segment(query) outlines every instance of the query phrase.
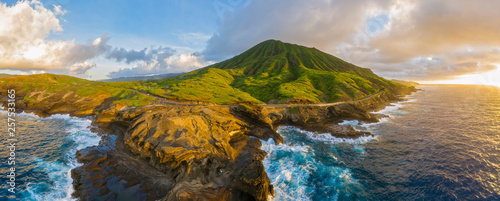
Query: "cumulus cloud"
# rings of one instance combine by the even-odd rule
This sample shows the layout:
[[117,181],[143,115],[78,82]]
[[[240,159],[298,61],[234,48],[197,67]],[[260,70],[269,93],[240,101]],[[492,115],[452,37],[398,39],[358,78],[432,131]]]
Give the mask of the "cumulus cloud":
[[428,80],[451,79],[456,76],[493,70],[495,63],[500,63],[500,37],[497,36],[500,31],[500,13],[495,9],[500,7],[500,3],[483,0],[475,1],[464,1],[446,0],[442,1],[424,0],[376,0],[368,1],[326,0],[306,1],[252,0],[244,7],[225,18],[215,34],[210,38],[203,54],[209,59],[218,61],[240,53],[252,46],[267,39],[276,39],[292,43],[315,47],[358,65],[371,68],[378,74],[392,78],[399,78],[419,80]]
[[[107,76],[111,78],[124,77],[158,74],[172,73],[187,72],[213,63],[205,61],[201,55],[196,53],[176,54],[174,50],[169,48],[158,48],[164,50],[156,51],[159,49],[156,49],[145,54],[146,55],[151,55],[151,59],[139,59],[143,61],[130,68],[123,68],[116,71],[110,72]],[[125,52],[131,52],[130,50]],[[127,60],[125,58],[121,60]]]
[[63,31],[59,23],[57,16],[63,14],[58,6],[55,12],[45,8],[40,2],[36,1],[31,2],[27,1],[22,1],[10,7],[4,3],[0,3],[0,18],[2,22],[0,25],[0,68],[21,69],[46,69],[59,68],[63,66],[62,62],[59,59],[64,53],[65,48],[71,43],[66,41],[45,41],[44,39],[52,32]]
[[198,53],[185,53],[187,54],[182,54],[170,57],[165,60],[165,61],[169,68],[173,69],[177,69],[178,72],[185,72],[189,71],[205,66],[212,64],[213,64],[213,62],[205,61],[203,57]]
[[111,47],[106,44],[109,38],[105,34],[101,37],[92,42],[85,44],[74,43],[74,41],[63,41],[59,40],[53,41],[45,40],[51,33],[63,31],[58,17],[63,15],[67,12],[59,6],[54,6],[52,10],[44,7],[41,2],[34,0],[32,1],[20,1],[12,6],[8,6],[4,3],[0,3],[0,69],[9,69],[29,71],[36,70],[66,70],[71,73],[78,72],[86,74],[84,70],[72,71],[73,65],[78,65],[107,51]]
[[88,76],[88,71],[96,66],[96,64],[92,61],[90,62],[85,62],[74,64],[69,68],[69,74],[73,75]]

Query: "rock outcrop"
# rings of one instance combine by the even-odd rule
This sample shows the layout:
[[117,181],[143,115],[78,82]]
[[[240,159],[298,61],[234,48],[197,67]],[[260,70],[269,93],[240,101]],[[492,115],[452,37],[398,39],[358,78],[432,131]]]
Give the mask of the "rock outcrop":
[[[118,139],[118,143],[123,143],[124,147],[132,153],[129,157],[137,157],[148,163],[166,178],[170,178],[170,185],[164,185],[162,189],[155,189],[167,193],[163,195],[147,198],[153,200],[190,200],[194,199],[209,200],[267,200],[268,196],[274,193],[262,163],[266,153],[260,149],[261,143],[258,138],[251,137],[256,130],[264,138],[274,138],[276,142],[282,140],[270,123],[264,125],[266,121],[257,119],[247,118],[234,114],[240,111],[236,108],[228,107],[208,106],[186,107],[158,105],[144,106],[146,107],[117,109],[112,107],[98,115],[96,121],[100,123],[105,127],[121,127],[122,142]],[[102,160],[97,159],[86,161],[89,157],[81,156],[87,165],[82,168],[90,169],[97,164],[107,160],[107,158]],[[100,186],[100,182],[87,184],[78,182],[79,186]],[[81,172],[75,171],[75,175],[86,175]],[[115,177],[125,178],[125,175],[115,175]],[[253,121],[258,122],[259,126],[252,125]],[[91,181],[94,176],[87,176]],[[117,154],[107,154],[112,156]]]

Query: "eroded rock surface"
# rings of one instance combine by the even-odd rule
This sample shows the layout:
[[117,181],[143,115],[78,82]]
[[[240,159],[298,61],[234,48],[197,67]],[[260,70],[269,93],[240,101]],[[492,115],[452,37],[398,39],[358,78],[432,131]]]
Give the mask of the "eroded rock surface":
[[[262,163],[266,153],[260,149],[261,143],[259,139],[251,137],[251,133],[257,127],[248,124],[251,119],[241,119],[234,115],[235,109],[228,107],[182,107],[157,105],[138,109],[122,110],[113,120],[109,121],[110,125],[119,122],[123,128],[128,127],[123,133],[123,143],[133,154],[164,174],[166,178],[171,178],[172,185],[157,190],[167,192],[164,197],[154,199],[171,200],[267,200],[268,196],[274,193]],[[267,129],[261,129],[260,135],[269,138],[275,137],[278,142],[281,138],[274,130],[271,124],[267,124]],[[116,108],[110,108],[109,111],[103,111],[102,116],[106,119],[97,119],[98,123],[110,120],[107,112],[116,113]],[[96,163],[88,161],[89,164]],[[125,122],[130,122],[128,126]]]

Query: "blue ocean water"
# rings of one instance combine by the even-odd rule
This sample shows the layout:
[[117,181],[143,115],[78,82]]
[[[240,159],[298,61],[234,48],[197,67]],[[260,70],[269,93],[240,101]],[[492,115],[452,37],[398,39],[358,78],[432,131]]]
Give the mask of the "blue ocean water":
[[332,137],[328,134],[320,134],[308,132],[292,127],[281,127],[278,131],[284,138],[285,142],[277,146],[271,141],[263,141],[263,149],[269,154],[263,162],[276,194],[274,200],[489,200],[500,200],[500,89],[495,87],[475,86],[441,86],[420,87],[425,90],[410,96],[408,101],[396,103],[378,112],[390,116],[377,123],[360,125],[358,121],[347,121],[343,123],[353,125],[356,129],[371,132],[376,136],[351,140]]
[[[76,151],[89,146],[98,145],[101,139],[97,134],[90,131],[89,126],[92,124],[90,119],[70,117],[67,115],[54,115],[48,118],[42,118],[29,114],[22,113],[16,115],[16,137],[18,141],[16,143],[16,182],[15,195],[7,190],[7,175],[11,166],[7,164],[7,158],[9,154],[7,138],[5,137],[0,138],[0,142],[2,146],[0,150],[2,161],[0,165],[1,182],[0,191],[0,200],[46,200],[50,201],[57,200],[73,200],[70,193],[74,192],[70,170],[80,165],[75,158]],[[7,114],[3,111],[0,115],[3,123],[0,126],[3,136],[7,136]]]

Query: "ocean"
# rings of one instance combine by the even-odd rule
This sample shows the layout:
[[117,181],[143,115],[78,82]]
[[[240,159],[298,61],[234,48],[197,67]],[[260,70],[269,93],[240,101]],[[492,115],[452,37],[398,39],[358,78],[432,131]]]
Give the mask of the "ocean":
[[[396,103],[378,112],[389,116],[378,123],[362,124],[356,121],[346,121],[342,123],[353,125],[356,129],[371,132],[375,136],[356,139],[335,138],[327,134],[315,134],[292,127],[279,127],[278,132],[284,137],[285,143],[276,146],[272,140],[264,141],[262,147],[268,154],[263,163],[276,193],[275,200],[500,200],[500,89],[495,87],[473,86],[436,85],[420,87],[421,91],[407,97],[408,100]],[[70,170],[80,165],[75,158],[76,151],[100,143],[101,137],[90,131],[91,119],[75,118],[64,115],[55,115],[49,118],[41,118],[25,113],[16,115],[17,128],[16,161],[16,197],[20,200],[70,200],[73,190]],[[7,163],[9,154],[7,138],[2,137],[0,152],[2,160],[0,167],[1,180],[0,201],[15,197],[8,191],[7,176],[10,167]],[[2,136],[8,136],[6,113],[0,113],[3,122],[0,126]]]
[[356,121],[345,121],[344,124],[351,124],[357,129],[373,133],[374,137],[351,140],[335,138],[327,134],[317,135],[292,127],[282,127],[278,130],[286,142],[277,146],[271,141],[264,142],[263,149],[269,154],[263,161],[276,194],[273,200],[491,200],[500,200],[500,89],[495,87],[473,86],[440,85],[419,87],[424,90],[409,96],[407,101],[396,103],[379,112],[389,116],[378,123],[361,125]]
[[54,115],[48,118],[41,118],[31,114],[20,113],[15,115],[16,127],[15,164],[15,195],[7,190],[11,187],[7,183],[9,179],[8,175],[12,166],[8,164],[8,158],[10,154],[7,129],[7,113],[3,112],[0,115],[2,119],[2,123],[0,127],[2,131],[0,140],[1,146],[0,151],[2,162],[0,166],[1,181],[0,192],[0,200],[21,200],[25,201],[38,200],[42,201],[75,200],[71,198],[71,194],[74,190],[72,184],[71,169],[81,165],[76,161],[76,152],[81,149],[99,144],[101,137],[90,131],[91,119],[71,117],[67,115]]

